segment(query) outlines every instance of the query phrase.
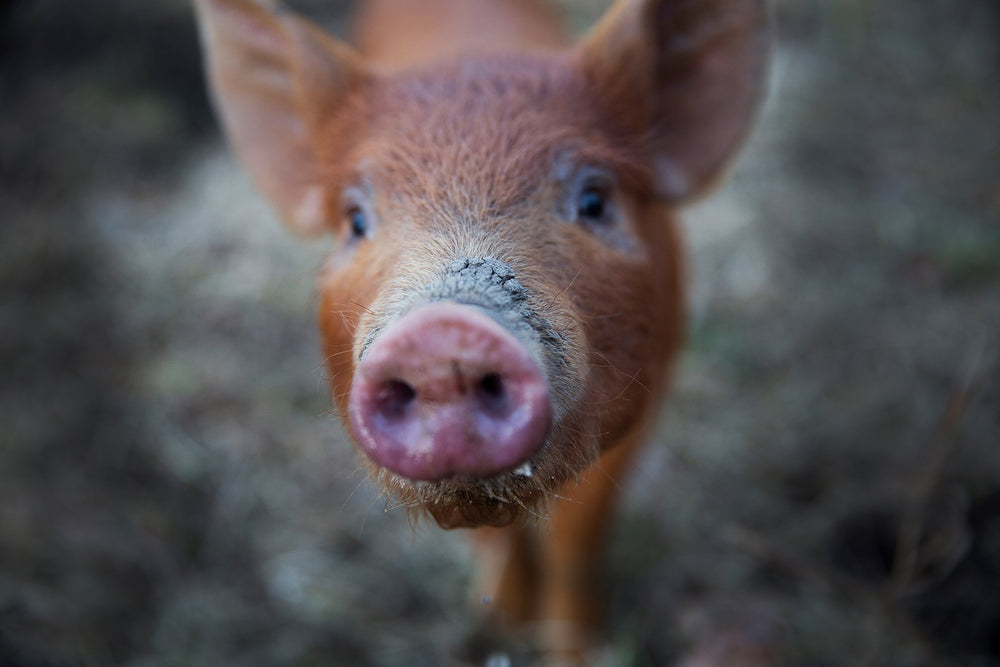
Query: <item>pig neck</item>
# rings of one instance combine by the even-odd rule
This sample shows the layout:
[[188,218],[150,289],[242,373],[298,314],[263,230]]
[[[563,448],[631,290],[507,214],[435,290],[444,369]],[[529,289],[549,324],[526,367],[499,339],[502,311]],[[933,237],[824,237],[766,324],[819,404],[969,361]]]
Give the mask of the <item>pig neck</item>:
[[384,70],[393,71],[422,67],[435,62],[465,56],[513,52],[520,53],[558,50],[569,44],[569,36],[555,14],[542,2],[530,0],[370,0],[364,4],[355,24],[353,42],[363,55]]

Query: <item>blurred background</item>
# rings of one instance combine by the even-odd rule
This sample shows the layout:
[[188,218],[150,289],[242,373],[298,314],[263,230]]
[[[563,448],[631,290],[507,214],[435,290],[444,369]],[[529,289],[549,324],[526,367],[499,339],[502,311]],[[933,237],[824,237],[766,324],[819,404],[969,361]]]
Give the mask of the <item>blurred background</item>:
[[[372,493],[330,409],[315,324],[313,281],[326,247],[287,236],[225,149],[205,95],[192,10],[181,0],[4,0],[0,5],[0,665],[480,665],[488,655],[530,665],[535,655],[529,641],[490,637],[468,612],[469,556],[460,533],[417,526]],[[690,331],[673,396],[628,488],[608,552],[609,615],[606,646],[593,660],[599,665],[1000,665],[1000,5],[985,0],[783,0],[776,5],[777,43],[770,96],[758,130],[718,196],[689,211],[685,225],[691,254]],[[350,2],[293,2],[343,36]],[[574,27],[585,29],[606,3],[563,1]]]

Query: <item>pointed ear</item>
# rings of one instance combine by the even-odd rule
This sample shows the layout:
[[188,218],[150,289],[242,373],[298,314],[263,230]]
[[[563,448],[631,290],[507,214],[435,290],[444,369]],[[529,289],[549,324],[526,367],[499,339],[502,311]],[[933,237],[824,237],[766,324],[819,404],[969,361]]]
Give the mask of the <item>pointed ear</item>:
[[262,0],[195,0],[201,37],[213,97],[229,139],[257,185],[272,202],[288,226],[301,234],[315,234],[326,230],[325,192],[320,169],[319,140],[325,123],[331,120],[345,98],[365,75],[359,58],[350,48],[328,36],[314,24]]
[[638,133],[654,159],[659,196],[675,203],[699,197],[716,181],[744,139],[763,93],[768,49],[768,14],[765,0],[618,0],[578,46],[577,59],[617,119],[623,121],[627,130]]

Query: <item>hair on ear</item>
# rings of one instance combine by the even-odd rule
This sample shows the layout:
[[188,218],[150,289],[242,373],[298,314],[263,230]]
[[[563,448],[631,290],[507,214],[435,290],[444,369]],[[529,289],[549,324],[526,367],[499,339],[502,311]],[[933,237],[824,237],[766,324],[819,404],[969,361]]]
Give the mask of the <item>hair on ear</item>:
[[577,61],[617,119],[643,142],[655,169],[659,197],[675,203],[688,201],[704,194],[723,172],[750,129],[763,94],[769,42],[768,10],[766,0],[618,0],[578,46]]
[[255,181],[289,227],[300,234],[311,235],[327,230],[326,199],[321,171],[319,148],[323,128],[366,74],[361,58],[348,46],[328,36],[320,27],[275,3],[258,0],[195,0],[203,49],[208,67],[211,91],[230,142]]

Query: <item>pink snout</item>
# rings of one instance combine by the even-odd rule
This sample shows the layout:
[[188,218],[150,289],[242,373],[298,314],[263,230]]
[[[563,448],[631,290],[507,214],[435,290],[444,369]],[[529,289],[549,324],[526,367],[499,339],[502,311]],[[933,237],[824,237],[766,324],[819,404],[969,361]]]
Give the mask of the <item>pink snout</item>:
[[414,480],[440,480],[457,476],[483,477],[514,469],[538,451],[547,436],[553,415],[546,379],[524,346],[508,331],[478,308],[441,301],[411,311],[385,329],[370,347],[356,370],[349,400],[349,422],[357,442],[376,463],[393,472]]

